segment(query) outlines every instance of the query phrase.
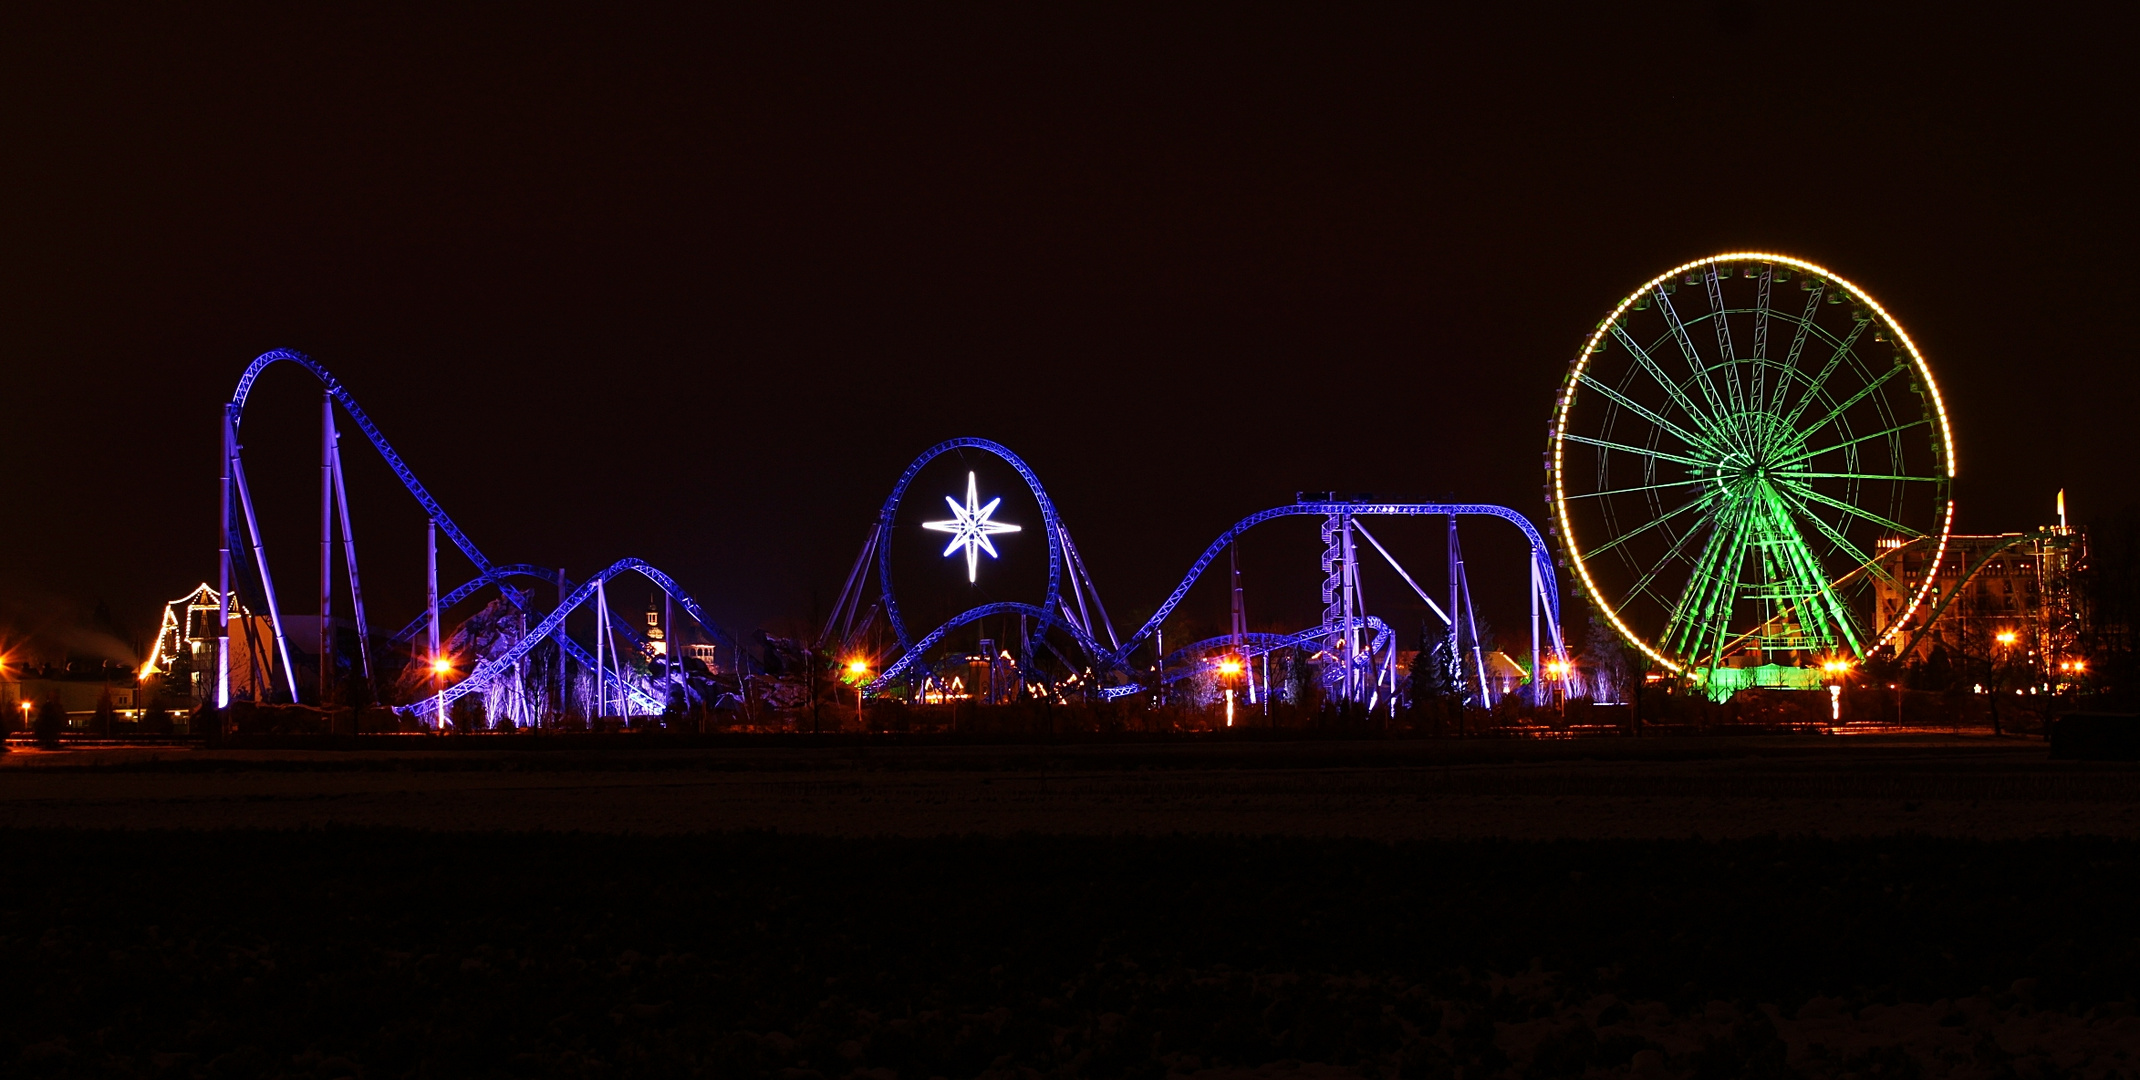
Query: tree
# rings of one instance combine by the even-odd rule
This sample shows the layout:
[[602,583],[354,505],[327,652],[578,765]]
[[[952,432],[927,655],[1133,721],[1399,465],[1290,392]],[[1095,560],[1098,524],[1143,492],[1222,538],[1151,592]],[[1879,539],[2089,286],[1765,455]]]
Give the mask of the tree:
[[1628,642],[1607,623],[1595,617],[1590,620],[1583,651],[1590,664],[1593,678],[1592,701],[1615,702],[1634,702],[1639,696],[1642,682],[1648,666],[1646,656]]
[[1438,733],[1443,717],[1453,714],[1457,719],[1461,735],[1465,686],[1461,657],[1457,652],[1452,634],[1434,632],[1422,622],[1420,637],[1420,647],[1411,664],[1409,673],[1412,698],[1416,708],[1426,709]]
[[67,713],[55,690],[49,694],[36,713],[33,730],[37,745],[49,749],[57,748],[60,744],[60,737],[67,725]]
[[107,686],[100,695],[89,724],[89,733],[107,738],[113,735],[118,718],[111,689]]
[[160,698],[151,700],[145,711],[141,724],[142,734],[152,736],[168,736],[173,734],[175,727],[171,714]]

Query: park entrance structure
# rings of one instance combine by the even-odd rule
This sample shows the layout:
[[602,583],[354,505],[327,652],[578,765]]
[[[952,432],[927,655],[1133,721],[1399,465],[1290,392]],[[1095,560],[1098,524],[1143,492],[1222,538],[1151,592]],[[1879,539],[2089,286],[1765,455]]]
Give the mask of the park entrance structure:
[[[1864,290],[1817,265],[1781,255],[1733,252],[1677,266],[1645,283],[1610,310],[1571,365],[1552,415],[1546,464],[1554,528],[1566,562],[1598,614],[1656,665],[1687,678],[1717,700],[1748,686],[1814,687],[1893,642],[1932,593],[1952,522],[1953,442],[1933,372],[1900,324]],[[1875,608],[1875,586],[1909,599],[1892,613]]]

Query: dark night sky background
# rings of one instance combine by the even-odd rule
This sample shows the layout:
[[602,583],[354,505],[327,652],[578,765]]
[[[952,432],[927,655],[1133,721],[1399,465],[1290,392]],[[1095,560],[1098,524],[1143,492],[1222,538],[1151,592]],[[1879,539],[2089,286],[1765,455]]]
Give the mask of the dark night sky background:
[[[1924,346],[1954,413],[1962,529],[1997,532],[2045,523],[2060,486],[2083,521],[2132,504],[2134,25],[2083,21],[2080,6],[1794,5],[1115,7],[793,6],[625,16],[507,4],[420,16],[270,7],[0,16],[0,458],[6,478],[0,604],[15,633],[70,640],[97,599],[145,635],[162,602],[214,574],[216,412],[249,358],[274,346],[309,351],[347,384],[458,521],[495,560],[565,565],[577,576],[628,553],[667,567],[731,625],[788,627],[830,603],[885,490],[917,451],[957,434],[1001,438],[1031,461],[1060,505],[1121,623],[1151,608],[1206,542],[1233,519],[1309,488],[1502,502],[1542,519],[1540,455],[1552,391],[1586,332],[1624,293],[1675,262],[1725,249],[1769,248],[1825,263],[1877,295]],[[245,426],[270,549],[292,611],[309,610],[316,578],[317,390],[294,367],[267,377]],[[398,624],[420,604],[422,519],[373,454],[352,449],[352,498],[375,618]],[[1257,624],[1312,621],[1316,577],[1307,523],[1244,543]],[[1489,617],[1513,631],[1519,614],[1512,536],[1476,528]],[[1428,563],[1429,531],[1390,531]],[[963,482],[948,465],[926,501]],[[1216,593],[1191,617],[1220,622]]]

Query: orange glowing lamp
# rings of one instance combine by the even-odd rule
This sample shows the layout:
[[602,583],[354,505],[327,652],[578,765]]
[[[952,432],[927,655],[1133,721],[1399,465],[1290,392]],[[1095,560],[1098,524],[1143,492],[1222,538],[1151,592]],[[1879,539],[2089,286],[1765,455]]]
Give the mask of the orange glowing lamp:
[[849,675],[859,678],[867,675],[870,669],[866,660],[858,658],[848,662],[846,669]]
[[2017,640],[2017,634],[2012,631],[2003,631],[1996,634],[1996,639],[1999,644],[2006,646],[2012,646]]
[[1218,667],[1219,672],[1223,677],[1232,678],[1240,676],[1244,669],[1243,663],[1238,658],[1228,657],[1220,661]]
[[431,669],[434,675],[444,676],[453,672],[453,664],[449,658],[442,657],[434,659],[431,665]]

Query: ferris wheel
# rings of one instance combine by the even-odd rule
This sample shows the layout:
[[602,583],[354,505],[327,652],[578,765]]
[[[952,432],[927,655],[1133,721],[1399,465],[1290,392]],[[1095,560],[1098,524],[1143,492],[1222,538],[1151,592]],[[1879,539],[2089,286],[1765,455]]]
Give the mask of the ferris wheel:
[[1596,612],[1657,664],[1719,692],[1745,685],[1809,685],[1807,674],[1858,661],[1890,642],[1932,592],[1952,521],[1953,445],[1940,394],[1925,359],[1900,325],[1865,291],[1818,265],[1781,255],[1741,252],[1692,261],[1658,275],[1618,303],[1590,336],[1563,381],[1549,431],[1549,497],[1561,550]]

